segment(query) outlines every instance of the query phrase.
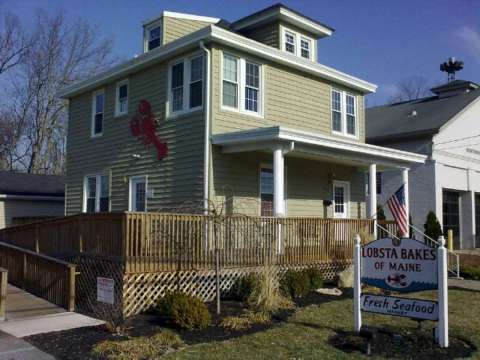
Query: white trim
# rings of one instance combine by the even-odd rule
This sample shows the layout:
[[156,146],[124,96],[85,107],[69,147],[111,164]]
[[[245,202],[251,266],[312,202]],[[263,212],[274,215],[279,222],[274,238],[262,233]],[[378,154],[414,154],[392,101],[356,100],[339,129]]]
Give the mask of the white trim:
[[[358,109],[358,99],[357,95],[347,91],[341,90],[332,86],[331,85],[330,98],[330,122],[332,134],[336,135],[350,138],[359,139],[359,123],[358,118],[359,114]],[[340,110],[341,118],[341,131],[337,131],[333,129],[333,116],[332,112],[334,111],[332,106],[333,100],[333,92],[339,93],[341,97],[341,112]],[[354,98],[355,124],[355,134],[351,134],[347,132],[347,96]]]
[[[91,113],[91,120],[90,137],[92,138],[96,138],[102,136],[103,134],[105,122],[105,91],[103,88],[93,92],[92,95],[91,108],[92,106]],[[102,120],[102,131],[98,133],[95,133],[95,124],[96,106],[97,105],[96,100],[97,96],[101,94],[103,94],[103,99]]]
[[[233,52],[220,50],[220,77],[219,75],[220,82],[220,97],[219,95],[220,103],[220,109],[223,111],[228,111],[261,118],[264,118],[264,99],[265,99],[264,65],[258,62],[245,57],[243,57]],[[237,108],[229,106],[223,104],[223,84],[224,80],[223,77],[224,55],[228,55],[237,59]],[[258,90],[259,92],[257,102],[258,102],[257,106],[258,110],[257,112],[245,109],[246,70],[246,62],[259,66],[259,86]]]
[[65,87],[58,92],[58,97],[69,98],[109,82],[125,77],[129,74],[162,61],[169,57],[174,56],[189,48],[197,46],[200,40],[211,40],[255,55],[305,72],[347,86],[365,93],[375,92],[377,86],[368,82],[321,64],[285,53],[283,51],[220,28],[214,25],[210,25],[195,32],[168,43],[159,48],[141,55],[89,79]]
[[142,22],[143,25],[147,25],[160,19],[163,17],[168,17],[180,19],[190,20],[201,21],[205,22],[216,23],[220,21],[220,19],[218,18],[203,16],[196,15],[192,14],[183,13],[168,11],[163,11],[161,15],[154,18],[148,19]]
[[[332,185],[332,196],[333,214],[334,218],[348,218],[350,215],[350,207],[351,203],[350,198],[350,182],[348,181],[333,180]],[[336,212],[335,209],[335,187],[343,187],[344,191],[344,213],[342,214]],[[340,216],[338,215],[336,214],[340,214]]]
[[[281,47],[280,47],[285,53],[296,56],[303,59],[312,61],[316,61],[316,40],[302,33],[293,30],[283,25],[280,25],[280,29]],[[289,33],[294,36],[295,42],[294,47],[295,45],[295,52],[293,53],[286,51],[286,33]],[[301,55],[301,40],[307,41],[309,44],[309,58],[306,58]]]
[[138,211],[136,210],[132,210],[133,206],[132,201],[133,203],[133,198],[134,192],[132,191],[132,187],[135,182],[135,184],[137,183],[142,181],[140,180],[144,180],[145,186],[145,209],[144,213],[148,211],[148,175],[136,175],[134,176],[130,176],[129,181],[128,205],[128,210],[131,211]]
[[[151,51],[160,47],[164,44],[164,30],[163,23],[160,18],[156,20],[152,21],[149,23],[144,25],[143,35],[143,45],[144,53]],[[159,46],[149,50],[148,46],[150,39],[150,31],[157,27],[161,28],[160,29],[160,41]]]
[[331,36],[334,30],[310,20],[287,9],[282,7],[278,7],[276,8],[272,8],[271,10],[245,20],[240,19],[240,20],[233,23],[233,29],[238,30],[262,23],[270,22],[276,19],[283,20],[291,24],[299,27],[320,37]]
[[65,198],[65,196],[59,196],[37,195],[24,195],[4,194],[0,194],[0,199],[3,200],[18,200],[39,201],[53,201],[64,202]]
[[[166,114],[166,118],[173,118],[185,114],[194,112],[203,109],[205,101],[205,56],[199,52],[195,52],[183,58],[170,62],[168,66],[168,87],[167,91]],[[191,74],[191,60],[202,56],[202,105],[190,108],[190,96]],[[171,87],[172,83],[172,69],[175,65],[183,63],[183,97],[182,110],[173,111],[172,107],[173,103],[173,95]]]
[[87,201],[88,179],[91,178],[95,178],[96,183],[95,184],[95,206],[94,213],[100,212],[100,206],[101,190],[102,192],[101,185],[101,177],[108,177],[109,190],[108,199],[109,197],[108,207],[108,211],[112,210],[111,209],[111,179],[110,174],[106,175],[107,174],[89,174],[84,176],[83,185],[83,197],[82,212],[85,213],[87,212]]
[[[117,82],[116,86],[115,105],[115,113],[114,117],[118,117],[123,116],[128,114],[129,108],[130,88],[128,79],[124,79],[124,80]],[[127,99],[126,111],[120,112],[119,91],[121,86],[124,86],[122,85],[127,85]]]
[[262,147],[264,143],[277,141],[288,142],[296,142],[321,147],[349,152],[358,156],[363,155],[371,156],[389,162],[401,162],[403,168],[405,164],[423,164],[427,158],[425,155],[384,147],[373,145],[336,137],[315,133],[291,129],[285,127],[273,126],[275,127],[264,128],[221,134],[212,135],[212,144],[224,146],[247,145],[253,144]]

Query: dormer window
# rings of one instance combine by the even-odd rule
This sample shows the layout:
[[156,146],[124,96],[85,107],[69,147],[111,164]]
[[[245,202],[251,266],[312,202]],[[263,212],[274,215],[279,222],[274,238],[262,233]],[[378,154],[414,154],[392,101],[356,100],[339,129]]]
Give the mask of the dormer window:
[[153,23],[145,28],[145,41],[144,48],[145,46],[145,51],[149,51],[158,47],[162,44],[162,28],[160,24],[158,23]]
[[282,48],[284,51],[305,59],[314,60],[314,43],[312,39],[304,35],[305,34],[298,33],[282,26],[282,36],[283,42]]

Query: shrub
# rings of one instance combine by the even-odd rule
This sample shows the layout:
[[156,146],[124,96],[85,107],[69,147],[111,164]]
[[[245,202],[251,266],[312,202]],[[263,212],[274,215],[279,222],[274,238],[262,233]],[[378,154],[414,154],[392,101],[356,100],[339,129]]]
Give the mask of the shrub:
[[310,280],[310,290],[315,290],[323,287],[323,283],[324,281],[322,272],[319,269],[312,267],[304,270],[307,274]]
[[[426,221],[424,225],[424,234],[436,241],[438,240],[439,236],[441,236],[443,233],[441,226],[434,212],[430,211],[427,215],[427,217]],[[427,243],[431,241],[427,238],[424,239]]]
[[265,265],[262,270],[259,276],[258,286],[255,287],[248,300],[248,305],[256,311],[272,313],[282,309],[292,308],[293,304],[290,300],[283,296],[280,291],[280,287],[278,277],[278,269],[271,265]]
[[174,325],[180,328],[189,330],[196,329],[202,329],[208,327],[211,322],[211,316],[206,306],[199,298],[180,292],[173,292],[160,299],[157,305],[157,312],[162,316],[163,316]]
[[243,277],[238,278],[235,282],[231,289],[230,294],[233,299],[238,300],[244,302],[248,301],[249,298],[254,291],[259,285],[259,275],[255,273],[251,273]]
[[480,280],[480,267],[478,266],[472,266],[464,265],[466,266],[462,266],[460,270],[461,276],[466,279],[476,280]]
[[177,334],[174,334],[168,331],[163,331],[152,336],[130,338],[126,340],[109,340],[101,342],[95,345],[92,350],[95,355],[102,359],[115,360],[146,359],[151,359],[159,357],[172,349],[177,349],[181,347],[183,343]]
[[380,205],[377,206],[377,211],[376,216],[377,220],[382,221],[382,220],[386,220],[386,216],[383,207]]
[[221,327],[228,330],[233,331],[238,331],[245,330],[250,328],[256,324],[266,324],[270,323],[271,319],[270,314],[265,312],[256,312],[248,311],[240,316],[229,316],[224,318],[221,323]]
[[310,279],[307,272],[303,270],[296,270],[290,269],[285,273],[280,282],[280,287],[283,292],[293,298],[298,298],[303,297],[309,293],[311,289]]

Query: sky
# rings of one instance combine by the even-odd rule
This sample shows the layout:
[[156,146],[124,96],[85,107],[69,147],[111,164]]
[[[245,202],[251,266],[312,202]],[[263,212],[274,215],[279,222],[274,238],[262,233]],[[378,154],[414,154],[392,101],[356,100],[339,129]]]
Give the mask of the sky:
[[[409,77],[422,76],[432,85],[446,82],[446,74],[440,72],[439,65],[452,56],[464,61],[464,69],[456,77],[480,83],[480,0],[334,0],[283,0],[285,5],[334,28],[335,32],[331,37],[319,40],[319,62],[378,85],[377,92],[367,98],[368,106],[384,104],[396,92],[398,82]],[[142,21],[159,15],[162,10],[167,10],[221,18],[232,21],[271,5],[278,1],[258,0],[197,0],[193,1],[181,0],[164,1],[152,0],[0,0],[0,12],[10,12],[19,15],[27,28],[33,24],[36,10],[41,9],[53,13],[62,9],[70,21],[80,16],[97,26],[102,35],[110,37],[114,40],[114,54],[123,59],[131,58],[142,51]]]

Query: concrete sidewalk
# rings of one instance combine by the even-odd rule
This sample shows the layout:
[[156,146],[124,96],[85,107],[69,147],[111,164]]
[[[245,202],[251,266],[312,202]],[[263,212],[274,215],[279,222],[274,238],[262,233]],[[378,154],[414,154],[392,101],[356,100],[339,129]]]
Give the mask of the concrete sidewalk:
[[449,287],[455,287],[469,290],[480,291],[480,281],[450,278],[448,282]]
[[27,342],[14,336],[5,333],[0,331],[0,360],[55,360],[55,358],[48,354],[41,351]]

